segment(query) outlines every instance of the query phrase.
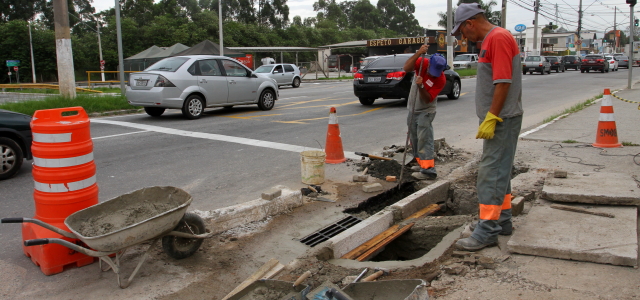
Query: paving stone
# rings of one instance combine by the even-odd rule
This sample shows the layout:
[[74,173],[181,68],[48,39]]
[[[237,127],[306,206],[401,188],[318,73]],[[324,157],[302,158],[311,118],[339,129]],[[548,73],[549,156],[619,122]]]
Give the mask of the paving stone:
[[367,182],[369,177],[368,175],[353,175],[352,181],[355,182]]
[[275,188],[270,188],[270,189],[266,191],[261,194],[262,199],[267,200],[272,200],[282,195],[282,190],[274,187]]
[[[594,211],[613,214],[616,218],[612,218],[554,209],[547,205],[537,205],[532,207],[525,222],[519,225],[507,244],[508,251],[517,253],[563,259],[620,265],[633,266],[638,266],[637,211],[637,207],[609,206],[598,206],[590,209]],[[583,207],[578,205],[571,206]]]
[[555,170],[553,176],[554,174],[554,178],[567,178],[567,171],[557,170]]
[[548,200],[564,202],[571,202],[610,205],[631,205],[635,206],[640,205],[640,190],[633,178],[629,175],[618,173],[612,173],[593,172],[589,173],[569,173],[566,178],[554,178],[550,176],[547,177],[543,188],[541,197]]
[[372,183],[374,184],[363,185],[363,191],[369,193],[371,193],[381,191],[383,190],[383,186],[379,183]]
[[521,214],[522,213],[524,208],[525,198],[523,197],[515,197],[512,201],[511,205],[512,207],[512,214],[513,216],[517,216]]

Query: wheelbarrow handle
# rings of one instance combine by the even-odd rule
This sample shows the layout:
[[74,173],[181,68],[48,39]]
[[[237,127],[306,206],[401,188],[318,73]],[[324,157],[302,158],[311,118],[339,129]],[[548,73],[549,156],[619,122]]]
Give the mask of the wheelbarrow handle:
[[0,223],[23,223],[24,219],[25,218],[2,218],[1,220],[0,218]]
[[49,224],[37,219],[27,218],[4,218],[0,220],[0,223],[32,223],[38,225],[54,232],[68,238],[75,239],[79,238],[75,234],[71,233]]
[[49,244],[49,239],[45,238],[43,239],[37,239],[23,241],[25,246],[29,246],[44,245]]

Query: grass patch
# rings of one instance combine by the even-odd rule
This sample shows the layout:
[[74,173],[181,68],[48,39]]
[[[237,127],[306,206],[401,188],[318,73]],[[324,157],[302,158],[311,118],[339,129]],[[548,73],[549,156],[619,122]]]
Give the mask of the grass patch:
[[551,121],[562,115],[570,113],[574,113],[583,109],[591,105],[598,99],[602,98],[604,96],[601,94],[597,96],[596,96],[581,103],[579,103],[571,107],[566,109],[560,113],[551,116],[546,118],[543,120],[543,124]]
[[459,69],[457,70],[453,70],[455,71],[461,76],[472,76],[477,75],[477,69]]
[[[26,93],[51,94],[54,95],[59,94],[59,90],[51,89],[40,89],[26,88],[24,89],[3,89],[7,92]],[[121,92],[120,88],[97,87],[93,88],[90,89],[92,90],[96,90],[101,91],[104,93],[119,93]],[[92,92],[89,92],[77,91],[77,94],[96,94]]]
[[339,77],[323,78],[317,78],[317,80],[334,80],[347,79],[352,80],[353,78],[353,76],[341,76]]
[[622,144],[624,146],[640,146],[639,144],[636,144],[631,142],[627,142],[623,141]]
[[578,143],[578,141],[572,140],[565,140],[560,143]]
[[51,96],[41,100],[35,100],[12,103],[8,103],[0,104],[0,109],[4,109],[29,115],[33,115],[36,110],[60,108],[68,107],[81,106],[88,113],[103,112],[127,109],[135,109],[141,107],[131,106],[127,101],[125,96],[113,96],[107,95],[103,96],[85,95],[78,94],[76,98],[72,99],[61,96]]

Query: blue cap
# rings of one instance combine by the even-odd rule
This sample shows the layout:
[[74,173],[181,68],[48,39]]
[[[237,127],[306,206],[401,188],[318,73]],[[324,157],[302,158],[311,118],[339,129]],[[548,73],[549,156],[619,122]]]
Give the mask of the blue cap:
[[434,77],[439,77],[445,69],[447,64],[446,60],[443,56],[438,54],[435,54],[430,57],[430,59],[428,71],[429,74]]

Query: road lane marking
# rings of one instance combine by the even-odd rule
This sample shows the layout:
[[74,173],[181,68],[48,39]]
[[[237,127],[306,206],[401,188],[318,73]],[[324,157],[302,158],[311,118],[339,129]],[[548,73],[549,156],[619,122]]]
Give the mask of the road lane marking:
[[[138,131],[126,133],[112,135],[106,136],[104,136],[92,138],[92,140],[102,139],[116,137],[121,136],[134,134],[148,132],[147,130],[142,130],[144,131]],[[90,122],[94,122],[97,120],[93,120]],[[100,123],[99,121],[98,123]]]
[[299,98],[305,98],[310,96],[296,96],[294,97],[280,98],[277,100],[285,100]]
[[[189,137],[212,140],[233,143],[246,145],[300,153],[301,151],[314,150],[322,151],[322,149],[272,142],[246,138],[199,132],[189,131],[163,127],[129,122],[109,120],[100,119],[96,119],[91,122],[98,123],[116,125],[148,131],[168,134],[180,136]],[[344,151],[345,157],[353,159],[360,159],[361,157],[352,152]]]
[[[326,116],[328,117],[323,117],[307,119],[296,120],[288,121],[273,121],[273,122],[289,124],[309,124],[304,121],[313,121],[318,120],[327,119],[330,117]],[[345,117],[361,115],[365,114],[384,108],[388,107],[390,105],[384,105],[386,106],[382,106],[362,112],[354,114],[347,115],[343,115],[340,117]]]

